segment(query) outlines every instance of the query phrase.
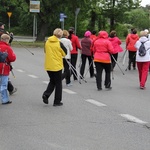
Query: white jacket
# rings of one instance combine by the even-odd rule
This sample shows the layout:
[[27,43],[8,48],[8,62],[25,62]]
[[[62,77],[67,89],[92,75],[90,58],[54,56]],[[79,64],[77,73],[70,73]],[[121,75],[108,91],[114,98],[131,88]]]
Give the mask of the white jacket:
[[[143,36],[144,37],[140,37],[139,39],[135,44],[135,48],[137,49],[136,56],[136,61],[139,62],[146,62],[150,61],[150,42],[147,37]],[[145,48],[147,51],[146,50],[146,55],[142,57],[140,55],[139,57],[138,51],[139,53],[139,49],[141,45],[141,42],[146,42],[144,44]]]
[[71,59],[71,56],[70,51],[73,49],[72,44],[70,40],[64,37],[60,39],[60,40],[66,48],[67,50],[67,55],[64,57],[67,59]]

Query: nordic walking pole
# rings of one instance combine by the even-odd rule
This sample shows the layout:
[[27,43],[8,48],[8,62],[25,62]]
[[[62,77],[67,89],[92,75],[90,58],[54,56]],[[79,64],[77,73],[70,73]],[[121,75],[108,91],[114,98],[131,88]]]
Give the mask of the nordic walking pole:
[[94,60],[92,60],[87,71],[86,72],[84,77],[86,77],[87,74],[90,69],[91,65],[92,67],[93,61]]
[[117,62],[112,54],[111,55],[112,57],[115,62],[119,68],[123,75],[126,75],[124,73]]
[[124,67],[126,57],[126,53],[127,51],[126,49],[125,54],[123,58],[123,65]]
[[79,76],[83,81],[88,82],[84,79],[85,78],[81,76],[81,75],[74,67],[67,59],[66,61],[68,64],[70,68],[77,78],[80,84],[81,84],[81,82],[78,78],[75,72],[76,71]]
[[126,49],[119,62],[121,62],[124,58],[126,54],[127,50],[128,49]]
[[15,39],[15,41],[17,41],[17,43],[18,43],[29,52],[33,55],[35,54],[33,53],[28,49],[21,44],[18,40]]

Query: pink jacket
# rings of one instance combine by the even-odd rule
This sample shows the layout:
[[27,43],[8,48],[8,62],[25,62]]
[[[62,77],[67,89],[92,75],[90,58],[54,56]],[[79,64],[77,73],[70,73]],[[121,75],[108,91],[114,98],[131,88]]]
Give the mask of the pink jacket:
[[97,39],[94,43],[93,48],[94,58],[94,62],[109,63],[111,63],[111,59],[110,54],[113,54],[114,53],[114,49],[111,43],[108,39],[108,33],[105,31],[100,31]]
[[118,37],[114,37],[112,38],[110,37],[108,38],[109,40],[112,44],[114,48],[114,51],[116,51],[112,54],[115,54],[123,51],[122,47],[120,46],[122,42],[121,41]]

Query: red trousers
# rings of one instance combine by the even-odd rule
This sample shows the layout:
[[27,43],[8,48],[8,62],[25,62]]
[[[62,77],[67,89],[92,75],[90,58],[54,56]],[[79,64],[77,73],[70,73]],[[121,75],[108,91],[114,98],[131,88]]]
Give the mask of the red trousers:
[[137,66],[139,74],[139,77],[140,87],[145,87],[145,85],[147,78],[148,75],[150,62],[137,62]]

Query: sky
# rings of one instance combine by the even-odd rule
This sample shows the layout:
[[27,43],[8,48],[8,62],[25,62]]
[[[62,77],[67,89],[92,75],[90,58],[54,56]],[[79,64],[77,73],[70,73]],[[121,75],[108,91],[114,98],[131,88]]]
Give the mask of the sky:
[[150,4],[150,0],[142,0],[141,5],[143,6],[147,6],[145,5]]

